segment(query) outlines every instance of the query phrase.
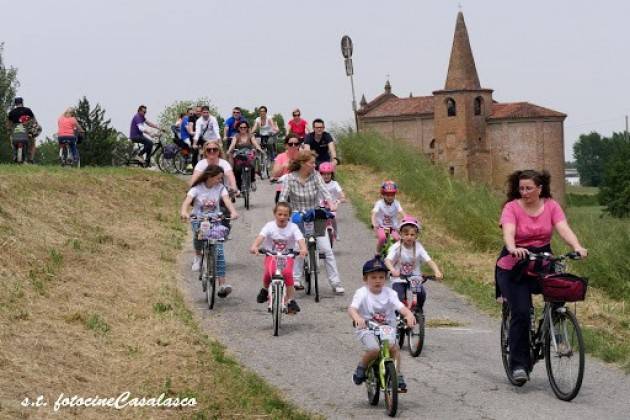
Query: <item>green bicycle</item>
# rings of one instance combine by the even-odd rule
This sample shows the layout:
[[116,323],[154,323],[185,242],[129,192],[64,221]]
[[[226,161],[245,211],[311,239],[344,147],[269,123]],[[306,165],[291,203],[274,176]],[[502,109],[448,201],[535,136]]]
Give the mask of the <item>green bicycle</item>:
[[386,412],[391,417],[395,417],[398,406],[398,378],[395,363],[390,353],[390,343],[396,343],[396,328],[389,325],[381,325],[373,321],[368,321],[367,326],[369,330],[373,331],[380,345],[380,349],[378,358],[371,362],[366,371],[366,378],[365,382],[367,390],[367,394],[370,405],[376,406],[379,401],[380,392],[382,391],[384,396]]

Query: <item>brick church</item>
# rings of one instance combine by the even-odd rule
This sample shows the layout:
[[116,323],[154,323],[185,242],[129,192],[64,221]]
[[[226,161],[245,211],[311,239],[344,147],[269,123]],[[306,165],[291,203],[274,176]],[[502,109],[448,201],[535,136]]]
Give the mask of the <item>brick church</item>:
[[357,115],[359,131],[376,131],[386,136],[407,142],[434,162],[442,164],[454,176],[473,181],[483,182],[503,190],[507,176],[516,169],[547,169],[552,175],[552,194],[560,200],[564,198],[564,122],[566,114],[526,102],[500,103],[493,100],[493,90],[481,87],[472,52],[463,13],[458,13],[450,60],[444,89],[434,91],[432,96],[414,97],[399,97],[392,93],[390,82],[386,82],[384,92],[369,102],[363,97]]

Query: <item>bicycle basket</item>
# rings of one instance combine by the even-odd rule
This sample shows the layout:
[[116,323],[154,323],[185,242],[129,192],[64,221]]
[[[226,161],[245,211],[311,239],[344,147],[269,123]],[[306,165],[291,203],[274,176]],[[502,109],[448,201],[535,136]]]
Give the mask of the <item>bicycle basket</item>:
[[224,239],[228,235],[229,231],[227,227],[220,223],[211,223],[207,226],[202,222],[198,229],[198,240],[217,240]]
[[169,159],[173,159],[175,156],[178,150],[179,149],[177,145],[172,143],[168,143],[170,144],[165,145],[163,154],[164,158]]
[[569,302],[584,301],[587,290],[588,279],[576,276],[569,273],[553,273],[541,277],[540,280],[544,300],[548,302]]

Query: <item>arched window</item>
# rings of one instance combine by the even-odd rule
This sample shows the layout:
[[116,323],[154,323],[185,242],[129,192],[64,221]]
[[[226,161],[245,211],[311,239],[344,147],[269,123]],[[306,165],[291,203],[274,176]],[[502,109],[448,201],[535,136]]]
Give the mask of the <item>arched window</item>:
[[456,103],[454,99],[450,98],[446,99],[447,114],[449,117],[456,116]]
[[482,114],[483,102],[483,98],[479,96],[480,97],[476,97],[474,101],[474,115],[480,115]]
[[450,166],[449,169],[449,174],[452,176],[454,176],[455,172],[455,168],[452,166]]
[[432,139],[432,140],[429,145],[430,149],[434,149],[435,147],[435,139]]

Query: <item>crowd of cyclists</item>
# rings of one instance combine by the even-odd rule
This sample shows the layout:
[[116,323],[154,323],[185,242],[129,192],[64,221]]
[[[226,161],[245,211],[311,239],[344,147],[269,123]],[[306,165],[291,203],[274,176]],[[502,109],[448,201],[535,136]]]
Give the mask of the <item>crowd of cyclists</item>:
[[[274,156],[270,179],[276,183],[275,197],[269,197],[270,204],[274,202],[273,219],[265,223],[249,249],[252,254],[259,254],[261,247],[277,253],[294,249],[300,257],[288,260],[282,271],[287,288],[288,314],[300,313],[296,291],[304,289],[302,282],[304,259],[307,252],[305,241],[305,215],[320,209],[333,219],[339,204],[345,201],[343,190],[334,178],[338,161],[334,137],[326,131],[323,119],[313,119],[312,130],[296,108],[286,126],[287,136],[277,140],[280,153]],[[551,197],[549,173],[527,170],[514,172],[508,179],[508,195],[500,219],[504,244],[495,267],[497,298],[507,304],[511,312],[509,327],[511,376],[518,385],[528,381],[531,365],[528,337],[532,293],[540,293],[538,284],[524,280],[523,263],[530,253],[551,252],[551,240],[554,230],[582,259],[589,255],[569,226],[562,208]],[[412,301],[406,302],[401,277],[423,274],[422,267],[426,264],[438,280],[443,278],[441,270],[418,239],[423,227],[420,220],[406,213],[397,199],[398,185],[387,179],[380,187],[380,198],[371,210],[371,221],[375,236],[376,256],[365,262],[362,273],[365,284],[354,293],[348,312],[356,326],[356,335],[364,350],[353,376],[356,385],[365,382],[367,368],[378,355],[379,344],[372,330],[365,328],[369,320],[394,326],[398,312],[411,327],[416,322],[413,313],[422,313],[427,291],[422,287],[415,291]],[[241,194],[243,165],[235,165],[234,156],[242,152],[256,154],[267,150],[281,131],[264,106],[257,107],[259,115],[251,126],[238,107],[234,107],[221,132],[217,119],[211,114],[208,105],[187,109],[172,126],[176,144],[191,153],[192,174],[180,212],[181,219],[192,224],[194,254],[191,271],[200,271],[201,243],[197,236],[202,215],[224,213],[232,222],[240,217],[233,200]],[[34,139],[41,130],[32,111],[24,105],[22,98],[15,98],[15,106],[8,116],[7,124],[16,140],[28,142],[28,160],[33,161]],[[318,252],[324,256],[328,282],[334,295],[343,295],[345,291],[330,237],[340,240],[339,225],[316,238]],[[146,118],[147,107],[141,104],[131,121],[129,141],[143,145],[138,161],[149,166],[153,144],[149,131],[160,127]],[[59,117],[59,142],[68,142],[73,156],[77,159],[76,140],[82,131],[71,108]],[[217,256],[218,297],[225,298],[234,290],[228,278],[224,246],[221,242]],[[275,270],[273,259],[266,255],[263,265],[262,286],[255,299],[259,303],[267,302],[271,275]],[[400,371],[400,358],[396,342],[392,343],[391,351],[398,363],[398,386],[402,392],[406,392],[406,382]],[[258,174],[251,169],[251,185],[254,190]],[[231,223],[223,221],[227,237]],[[245,165],[253,165],[253,157],[245,160]]]

